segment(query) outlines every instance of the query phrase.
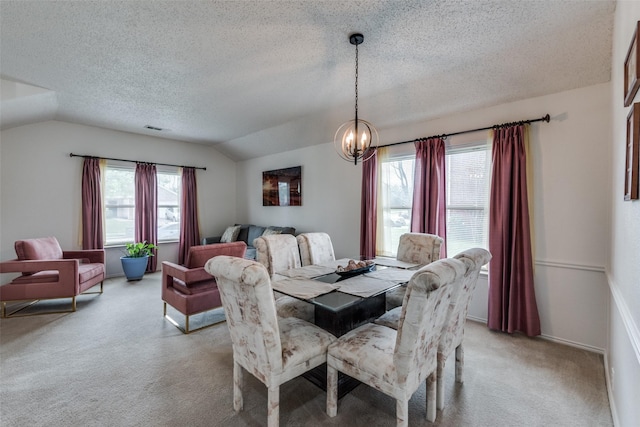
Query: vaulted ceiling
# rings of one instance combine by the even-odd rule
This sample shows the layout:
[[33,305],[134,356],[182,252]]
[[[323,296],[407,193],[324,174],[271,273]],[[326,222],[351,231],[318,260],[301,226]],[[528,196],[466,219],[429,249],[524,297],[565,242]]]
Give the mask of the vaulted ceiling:
[[[380,129],[610,81],[614,1],[503,0],[307,1],[4,1],[0,1],[0,76],[2,80],[1,128],[6,128],[52,119],[211,145],[237,161],[333,140],[336,127],[353,116],[355,48],[347,41],[351,32],[363,32],[365,40],[359,48],[359,114]],[[318,134],[307,138],[299,132],[309,122],[317,123]],[[146,124],[163,130],[146,130]]]

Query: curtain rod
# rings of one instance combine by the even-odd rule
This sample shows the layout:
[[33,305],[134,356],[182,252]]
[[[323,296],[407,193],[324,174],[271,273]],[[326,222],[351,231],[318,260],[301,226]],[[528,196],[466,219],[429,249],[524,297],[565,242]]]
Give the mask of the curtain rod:
[[145,162],[133,160],[122,159],[103,157],[94,156],[86,155],[81,155],[70,153],[70,157],[96,158],[100,159],[118,161],[128,162],[135,163],[143,163],[159,165],[164,166],[168,166],[186,168],[190,167],[194,169],[206,170],[206,167],[199,167],[187,166],[171,164],[151,162]]
[[535,119],[523,120],[521,121],[504,123],[486,127],[462,131],[446,134],[436,135],[428,137],[419,138],[412,140],[393,143],[378,146],[378,148],[382,147],[386,147],[398,145],[402,144],[413,143],[431,138],[441,138],[480,131],[512,126],[525,124],[529,124],[535,122],[543,121],[548,123],[550,120],[550,116],[551,115],[547,114],[541,118]]

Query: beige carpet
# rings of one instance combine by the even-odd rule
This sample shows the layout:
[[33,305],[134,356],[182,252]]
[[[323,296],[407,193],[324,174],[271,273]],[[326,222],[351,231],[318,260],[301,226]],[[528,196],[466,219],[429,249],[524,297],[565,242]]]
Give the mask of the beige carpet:
[[[266,388],[251,376],[245,375],[245,409],[237,415],[232,408],[232,354],[226,322],[186,335],[163,319],[159,272],[129,284],[123,279],[111,279],[105,282],[105,294],[79,296],[77,312],[0,320],[0,426],[266,426]],[[612,424],[605,385],[603,359],[601,355],[541,340],[490,332],[483,324],[467,322],[465,384],[453,384],[453,359],[447,364],[446,409],[438,412],[435,424],[425,421],[425,385],[421,386],[410,401],[409,422],[410,426],[608,426]],[[302,377],[281,386],[280,426],[395,426],[395,403],[391,398],[362,385],[339,401],[337,418],[328,418],[325,413],[325,394]],[[51,304],[40,302],[39,311]]]

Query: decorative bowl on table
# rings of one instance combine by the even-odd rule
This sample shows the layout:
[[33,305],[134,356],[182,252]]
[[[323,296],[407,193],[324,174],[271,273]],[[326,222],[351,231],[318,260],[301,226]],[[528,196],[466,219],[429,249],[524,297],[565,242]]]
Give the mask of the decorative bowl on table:
[[370,260],[362,261],[349,260],[347,266],[343,266],[339,265],[336,270],[335,273],[344,278],[346,277],[350,277],[365,273],[371,271],[375,268],[374,262]]

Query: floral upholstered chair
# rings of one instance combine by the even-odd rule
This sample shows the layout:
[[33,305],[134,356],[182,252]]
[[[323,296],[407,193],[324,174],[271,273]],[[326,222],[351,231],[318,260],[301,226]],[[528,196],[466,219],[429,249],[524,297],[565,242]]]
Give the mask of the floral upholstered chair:
[[[440,259],[440,252],[443,239],[436,235],[423,233],[406,233],[400,236],[396,260],[412,263],[416,263],[423,266]],[[387,293],[386,298],[386,309],[389,310],[402,305],[406,288],[406,286],[401,286]]]
[[[278,272],[301,267],[300,253],[297,240],[293,235],[285,234],[275,234],[256,238],[253,243],[256,249],[256,260],[265,266],[272,280],[277,280],[278,276]],[[314,318],[314,308],[312,304],[297,299],[289,296],[276,293],[276,308],[278,316],[283,317],[295,317],[312,322]]]
[[280,318],[276,315],[274,297],[268,272],[264,266],[254,261],[226,256],[219,256],[208,261],[205,266],[206,271],[216,278],[227,320],[232,342],[234,363],[233,372],[233,400],[234,410],[239,411],[243,408],[242,386],[244,369],[265,384],[268,389],[268,426],[273,427],[279,425],[279,389],[280,385],[326,362],[327,347],[337,338],[322,329],[296,317]]
[[436,379],[438,343],[443,329],[451,297],[461,285],[466,270],[463,261],[452,259],[441,259],[424,267],[413,275],[407,287],[405,302],[401,308],[401,313],[398,330],[372,323],[364,325],[345,334],[329,347],[327,358],[327,414],[334,417],[337,413],[337,377],[339,371],[360,381],[396,399],[397,426],[408,426],[408,401],[423,381],[427,382],[427,419],[434,422],[436,415]]
[[330,236],[326,233],[322,232],[315,232],[311,233],[302,233],[296,236],[299,248],[302,266],[320,264],[335,260],[335,256],[333,247]]
[[437,409],[444,409],[444,369],[447,358],[455,351],[455,382],[463,383],[464,356],[463,349],[464,328],[468,312],[468,308],[476,286],[481,268],[490,261],[491,255],[487,250],[480,248],[473,248],[457,254],[454,258],[465,263],[466,271],[462,284],[456,299],[451,302],[444,330],[438,348],[437,387]]
[[300,254],[296,237],[288,234],[276,234],[258,237],[252,242],[256,250],[256,260],[265,266],[272,279],[278,272],[290,269],[301,267],[301,263]]
[[[465,265],[465,272],[460,289],[452,298],[448,311],[446,321],[438,347],[437,384],[437,409],[444,409],[444,367],[449,356],[455,351],[455,380],[459,383],[463,382],[464,357],[463,352],[464,327],[470,302],[477,283],[481,267],[489,262],[491,258],[491,254],[483,248],[473,248],[460,253],[453,258],[462,261]],[[401,306],[387,312],[374,322],[397,330],[401,314]]]

